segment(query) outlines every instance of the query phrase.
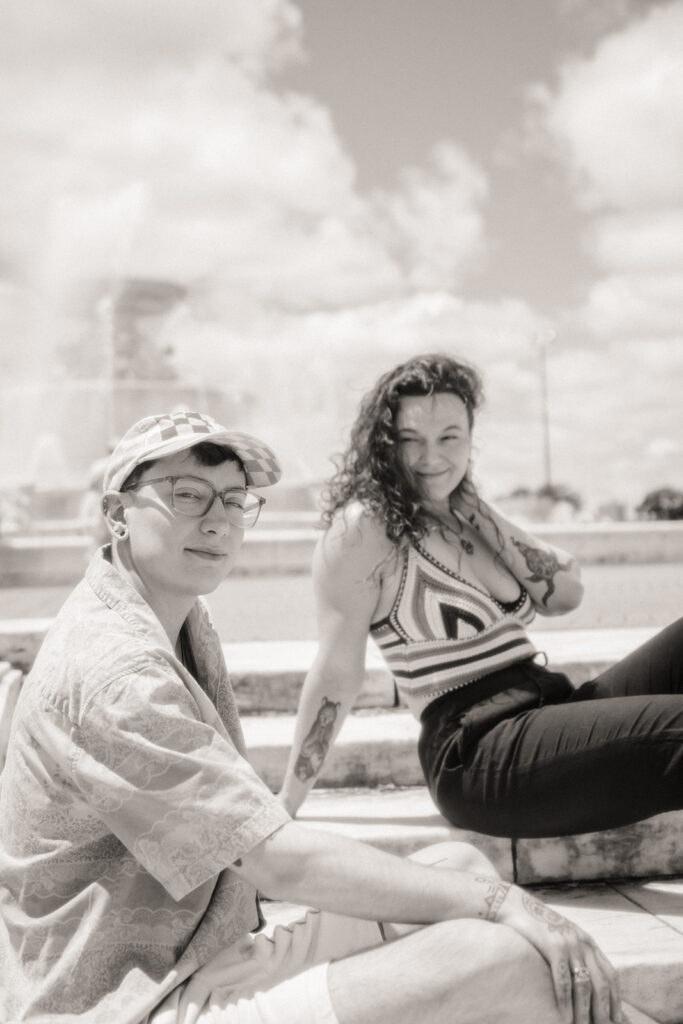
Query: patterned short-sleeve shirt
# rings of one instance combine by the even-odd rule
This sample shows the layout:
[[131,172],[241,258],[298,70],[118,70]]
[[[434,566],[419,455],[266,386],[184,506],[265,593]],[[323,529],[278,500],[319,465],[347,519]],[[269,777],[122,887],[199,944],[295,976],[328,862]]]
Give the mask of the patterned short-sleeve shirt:
[[200,601],[186,621],[197,668],[197,680],[178,661],[156,615],[100,552],[56,619],[24,684],[15,712],[6,763],[0,785],[0,1021],[83,1022],[90,1024],[137,1024],[177,984],[257,925],[256,893],[230,869],[230,865],[290,819],[246,761],[241,730],[219,640]]

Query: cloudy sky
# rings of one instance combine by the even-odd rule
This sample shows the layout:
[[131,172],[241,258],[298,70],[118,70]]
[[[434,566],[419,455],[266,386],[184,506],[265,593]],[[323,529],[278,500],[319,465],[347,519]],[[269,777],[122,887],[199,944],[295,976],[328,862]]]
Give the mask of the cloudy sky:
[[83,281],[141,276],[182,284],[188,296],[158,327],[184,380],[230,388],[250,398],[244,426],[262,431],[282,449],[291,478],[327,471],[363,390],[377,374],[413,352],[442,349],[475,361],[485,373],[488,399],[477,432],[480,481],[490,495],[543,481],[539,342],[547,342],[553,479],[577,488],[589,504],[613,497],[635,502],[660,483],[683,486],[683,70],[683,0],[192,0],[9,0],[0,11],[0,360],[6,389],[65,379],[59,349],[83,328],[74,322],[73,299]]

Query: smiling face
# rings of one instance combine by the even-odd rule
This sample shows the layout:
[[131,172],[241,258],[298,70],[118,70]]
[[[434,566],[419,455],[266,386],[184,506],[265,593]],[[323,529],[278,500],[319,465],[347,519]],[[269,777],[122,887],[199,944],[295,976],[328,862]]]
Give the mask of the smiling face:
[[145,480],[168,476],[193,476],[206,480],[217,492],[232,487],[245,490],[245,474],[237,461],[226,461],[214,466],[203,466],[190,451],[157,460],[145,468],[134,491],[126,491],[121,497],[129,533],[127,541],[118,544],[118,553],[122,565],[132,578],[137,588],[155,610],[173,606],[189,608],[197,596],[212,592],[226,577],[233,565],[242,543],[244,530],[229,524],[222,501],[216,498],[206,514],[195,518],[181,515],[171,508],[171,482],[164,481],[145,484]]
[[467,409],[462,399],[451,393],[440,392],[427,396],[403,396],[399,402],[394,425],[401,462],[415,480],[428,505],[446,506],[450,495],[461,482],[467,470],[471,449],[471,434]]

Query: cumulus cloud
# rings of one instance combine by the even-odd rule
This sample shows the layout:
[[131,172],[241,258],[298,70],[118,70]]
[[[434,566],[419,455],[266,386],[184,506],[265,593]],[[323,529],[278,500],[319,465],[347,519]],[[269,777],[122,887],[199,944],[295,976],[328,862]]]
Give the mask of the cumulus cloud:
[[[330,453],[339,449],[361,393],[378,373],[417,351],[441,349],[469,358],[485,372],[489,401],[477,430],[481,477],[491,493],[541,481],[539,365],[534,340],[549,324],[523,301],[476,302],[466,299],[466,284],[487,257],[488,176],[456,139],[442,140],[418,164],[397,171],[395,186],[368,194],[359,190],[355,165],[329,111],[317,99],[277,88],[277,70],[301,54],[303,28],[299,9],[289,0],[67,0],[25,0],[4,7],[0,19],[0,280],[0,327],[5,337],[22,337],[21,359],[1,362],[5,371],[34,375],[54,371],[57,348],[91,330],[70,299],[92,277],[115,285],[127,277],[151,277],[178,284],[184,297],[156,327],[158,337],[173,349],[180,377],[198,387],[225,384],[244,425],[266,433],[283,453],[288,471],[322,473]],[[602,42],[591,59],[565,67],[556,90],[544,92],[541,105],[547,129],[573,166],[582,202],[597,212],[591,243],[603,275],[581,313],[606,340],[602,353],[583,352],[567,338],[552,349],[553,444],[558,477],[572,482],[586,465],[577,466],[576,451],[593,439],[607,463],[612,419],[628,401],[648,419],[653,438],[673,436],[661,403],[652,415],[642,395],[629,388],[625,364],[614,371],[615,395],[605,400],[604,385],[616,356],[610,340],[624,329],[624,309],[657,349],[656,333],[669,331],[676,317],[674,260],[680,250],[670,166],[674,142],[665,139],[664,182],[646,181],[647,159],[634,163],[635,183],[617,180],[632,174],[623,153],[647,126],[651,154],[669,124],[640,78],[617,111],[619,92],[636,59],[661,47],[666,87],[674,74],[669,39],[675,24],[645,18]],[[629,363],[641,380],[666,382],[672,361],[645,362],[638,348]],[[605,138],[580,123],[596,111],[604,133],[612,122],[620,161],[600,150]],[[577,394],[589,427],[578,422]],[[649,158],[654,176],[660,158]]]
[[399,191],[377,196],[377,203],[385,218],[385,229],[392,249],[406,268],[411,285],[423,289],[451,288],[460,283],[463,271],[468,269],[484,254],[484,227],[481,207],[487,195],[487,182],[484,174],[465,153],[452,143],[445,141],[434,147],[429,167],[406,168],[401,173]]
[[599,217],[587,235],[587,245],[603,274],[590,289],[582,314],[585,325],[598,338],[628,337],[658,334],[680,339],[683,320],[683,206],[676,208],[637,208]]
[[627,4],[613,15],[627,19],[601,38],[590,55],[566,60],[554,86],[536,87],[530,95],[532,108],[542,127],[535,139],[567,170],[574,197],[586,227],[584,242],[596,272],[581,306],[566,310],[560,325],[560,336],[575,338],[574,343],[553,351],[549,361],[554,458],[570,479],[572,462],[601,466],[593,481],[596,494],[619,494],[636,503],[647,490],[666,482],[662,475],[681,478],[675,449],[680,435],[680,404],[676,395],[683,380],[683,271],[683,77],[679,41],[683,32],[683,2],[676,0],[642,10]]
[[64,73],[75,62],[80,74],[84,66],[107,67],[121,80],[148,76],[150,58],[156,66],[189,66],[196,58],[217,50],[252,75],[260,77],[300,54],[301,16],[299,7],[287,0],[205,0],[190,6],[182,0],[145,0],[144,5],[135,0],[70,0],[57,6],[48,0],[24,0],[19,4],[5,4],[2,15],[4,30],[0,39],[0,55],[4,69],[34,67],[38,61],[48,74],[57,71]]
[[[2,140],[0,171],[0,223],[5,260],[25,273],[37,251],[54,203],[66,195],[106,197],[138,180],[153,181],[164,166],[171,178],[174,170],[190,190],[196,164],[187,157],[205,113],[207,133],[220,134],[221,121],[226,142],[240,134],[228,110],[220,108],[226,92],[247,90],[279,60],[298,51],[300,16],[297,8],[286,0],[256,0],[248,4],[231,0],[204,0],[191,6],[175,0],[74,2],[55,5],[46,0],[4,5],[0,35],[0,129]],[[230,88],[212,87],[210,64],[222,65]]]
[[556,155],[566,161],[571,173],[577,202],[592,219],[584,241],[599,271],[575,320],[591,337],[601,341],[641,338],[644,348],[657,336],[680,340],[683,309],[683,77],[679,41],[683,36],[683,2],[677,0],[657,6],[601,40],[590,57],[565,63],[554,92],[546,87],[536,92],[535,100]]
[[197,371],[203,379],[215,380],[229,374],[241,393],[266,398],[251,405],[249,427],[266,432],[282,453],[288,472],[298,472],[303,462],[311,476],[321,478],[330,471],[330,454],[341,450],[363,393],[391,366],[420,352],[443,351],[476,364],[484,375],[487,400],[477,423],[478,476],[489,493],[502,494],[523,481],[533,484],[542,480],[540,391],[538,357],[535,338],[548,332],[548,323],[525,303],[514,299],[491,304],[468,301],[449,292],[430,291],[339,309],[301,311],[263,310],[257,318],[250,318],[250,335],[246,341],[236,326],[207,329],[193,320],[177,321],[171,336],[183,377]]
[[621,273],[604,277],[591,287],[586,303],[582,311],[582,319],[597,337],[647,337],[652,334],[661,335],[680,336],[683,319],[683,274],[669,271],[655,273]]
[[[485,251],[486,175],[452,140],[437,144],[422,164],[398,172],[395,188],[364,195],[357,188],[355,166],[337,132],[330,112],[314,98],[275,88],[278,68],[301,54],[300,10],[288,0],[159,0],[71,0],[57,8],[47,0],[28,0],[3,10],[0,37],[0,261],[17,285],[0,295],[0,321],[16,323],[17,292],[43,313],[23,323],[27,349],[36,356],[21,363],[27,373],[54,374],[59,350],[89,329],[102,342],[104,326],[79,321],[74,302],[88,281],[119,282],[130,277],[157,278],[184,286],[186,297],[156,329],[164,344],[172,345],[181,377],[198,382],[229,380],[234,390],[251,395],[261,413],[287,423],[290,434],[311,441],[309,390],[328,395],[328,435],[344,415],[329,416],[334,375],[374,345],[374,367],[415,345],[439,344],[463,334],[485,340],[501,335],[508,309],[489,310],[438,296],[459,286]],[[511,320],[534,322],[534,314],[519,303]],[[326,428],[308,462],[321,461]]]
[[671,437],[655,437],[650,442],[648,446],[648,453],[655,458],[667,458],[673,455],[676,456],[683,454],[683,445],[679,439],[675,439]]
[[666,270],[676,265],[683,266],[683,207],[628,210],[616,215],[601,216],[591,229],[589,239],[591,250],[598,264],[604,267],[620,271]]
[[588,60],[568,62],[561,72],[558,90],[538,89],[536,99],[545,109],[546,125],[556,143],[564,149],[576,177],[578,195],[586,206],[628,208],[647,206],[678,206],[683,200],[683,180],[680,171],[683,161],[683,67],[680,60],[680,39],[683,32],[683,3],[679,1],[655,7],[644,17],[602,40]]
[[361,304],[412,289],[454,287],[484,248],[482,207],[486,197],[486,177],[468,156],[451,142],[437,146],[424,165],[403,171],[393,192],[361,197],[355,185],[355,167],[335,129],[329,112],[312,98],[271,88],[270,78],[282,61],[295,59],[300,49],[300,10],[287,0],[204,0],[190,7],[178,0],[73,2],[56,10],[47,0],[27,0],[27,4],[8,8],[0,38],[0,54],[7,59],[0,74],[0,131],[0,224],[5,261],[17,276],[36,280],[55,296],[80,275],[146,275],[192,282],[209,279],[254,301],[297,309]]

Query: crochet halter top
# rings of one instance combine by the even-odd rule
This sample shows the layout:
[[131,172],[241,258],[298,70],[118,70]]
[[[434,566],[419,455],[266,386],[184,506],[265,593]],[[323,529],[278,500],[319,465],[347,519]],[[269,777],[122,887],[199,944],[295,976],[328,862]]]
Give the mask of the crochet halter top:
[[432,701],[446,692],[460,688],[488,674],[535,655],[538,651],[527,635],[525,627],[534,619],[535,609],[524,587],[515,602],[500,602],[432,557],[419,545],[411,545],[407,549],[398,593],[391,611],[385,618],[372,624],[370,632],[394,677],[400,695],[417,719]]

